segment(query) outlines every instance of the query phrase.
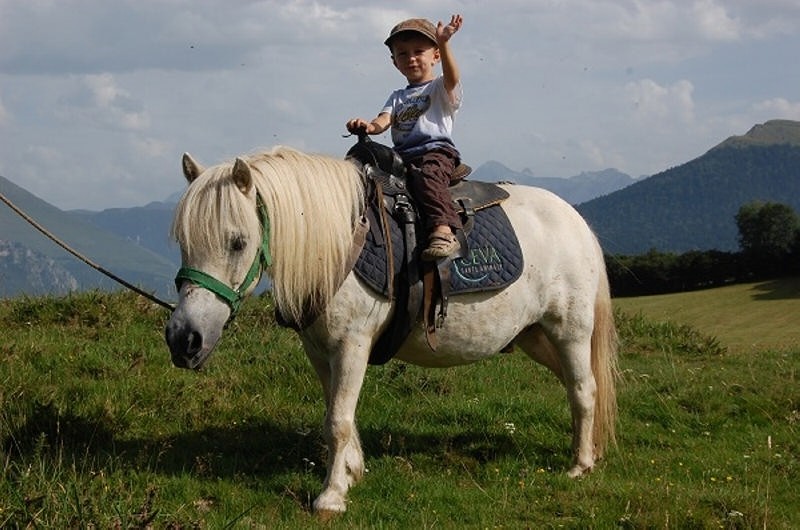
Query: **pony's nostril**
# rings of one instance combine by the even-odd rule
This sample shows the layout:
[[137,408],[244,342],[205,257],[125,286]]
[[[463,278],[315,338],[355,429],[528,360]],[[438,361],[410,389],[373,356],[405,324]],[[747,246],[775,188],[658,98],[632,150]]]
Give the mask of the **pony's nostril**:
[[201,334],[195,331],[190,332],[187,338],[187,348],[186,352],[188,356],[193,356],[199,352],[202,348],[203,340]]

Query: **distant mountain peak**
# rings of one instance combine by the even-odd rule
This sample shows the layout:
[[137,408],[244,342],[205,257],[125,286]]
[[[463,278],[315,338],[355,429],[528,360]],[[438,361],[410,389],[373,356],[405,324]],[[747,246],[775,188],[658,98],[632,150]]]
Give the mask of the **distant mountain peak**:
[[739,136],[732,136],[727,139],[714,148],[731,147],[739,148],[753,146],[776,145],[784,144],[800,146],[800,122],[796,121],[781,119],[775,119],[753,126],[746,134]]
[[490,160],[477,168],[472,175],[472,179],[493,182],[508,181],[543,188],[553,192],[572,204],[576,204],[587,201],[600,196],[608,194],[634,183],[637,179],[612,168],[596,171],[584,172],[568,178],[542,177],[537,177],[529,167],[521,171],[513,171],[498,161]]

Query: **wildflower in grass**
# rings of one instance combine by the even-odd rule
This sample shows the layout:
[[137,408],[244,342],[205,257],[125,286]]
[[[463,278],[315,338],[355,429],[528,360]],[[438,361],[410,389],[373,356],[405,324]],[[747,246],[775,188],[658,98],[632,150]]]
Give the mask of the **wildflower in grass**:
[[508,433],[513,435],[515,433],[516,429],[515,424],[511,422],[506,422],[505,424],[504,422],[504,427]]

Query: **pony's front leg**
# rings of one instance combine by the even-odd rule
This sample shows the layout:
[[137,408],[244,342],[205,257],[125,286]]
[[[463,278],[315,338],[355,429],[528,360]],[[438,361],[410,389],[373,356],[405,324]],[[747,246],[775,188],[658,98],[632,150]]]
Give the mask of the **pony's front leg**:
[[328,449],[327,471],[322,492],[313,503],[314,510],[318,512],[346,512],[346,498],[349,488],[363,477],[365,467],[362,449],[355,422],[355,414],[359,396],[367,366],[367,355],[362,348],[350,343],[338,351],[323,358],[310,356],[325,390],[327,407],[323,433]]

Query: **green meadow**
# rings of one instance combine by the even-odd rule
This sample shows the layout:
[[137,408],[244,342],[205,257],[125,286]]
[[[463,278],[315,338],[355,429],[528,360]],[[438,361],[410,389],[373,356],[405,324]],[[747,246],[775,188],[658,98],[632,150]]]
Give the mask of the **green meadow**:
[[167,313],[132,294],[89,293],[59,298],[22,298],[0,301],[0,528],[238,529],[357,528],[627,528],[800,528],[797,487],[800,476],[800,343],[794,317],[800,309],[797,279],[659,297],[617,300],[620,337],[619,423],[617,444],[591,474],[577,480],[568,479],[570,422],[564,390],[548,372],[519,353],[502,354],[490,361],[456,369],[426,370],[396,362],[369,368],[357,416],[368,469],[364,480],[351,490],[349,512],[330,520],[320,520],[308,510],[323,481],[325,453],[321,437],[323,410],[321,390],[294,334],[276,326],[269,298],[249,300],[224,337],[207,368],[197,373],[172,368],[162,335]]
[[800,277],[794,277],[685,293],[629,298],[619,298],[615,300],[616,307],[630,314],[641,314],[654,321],[669,321],[691,326],[715,337],[731,351],[742,353],[776,349],[798,352],[800,345]]

